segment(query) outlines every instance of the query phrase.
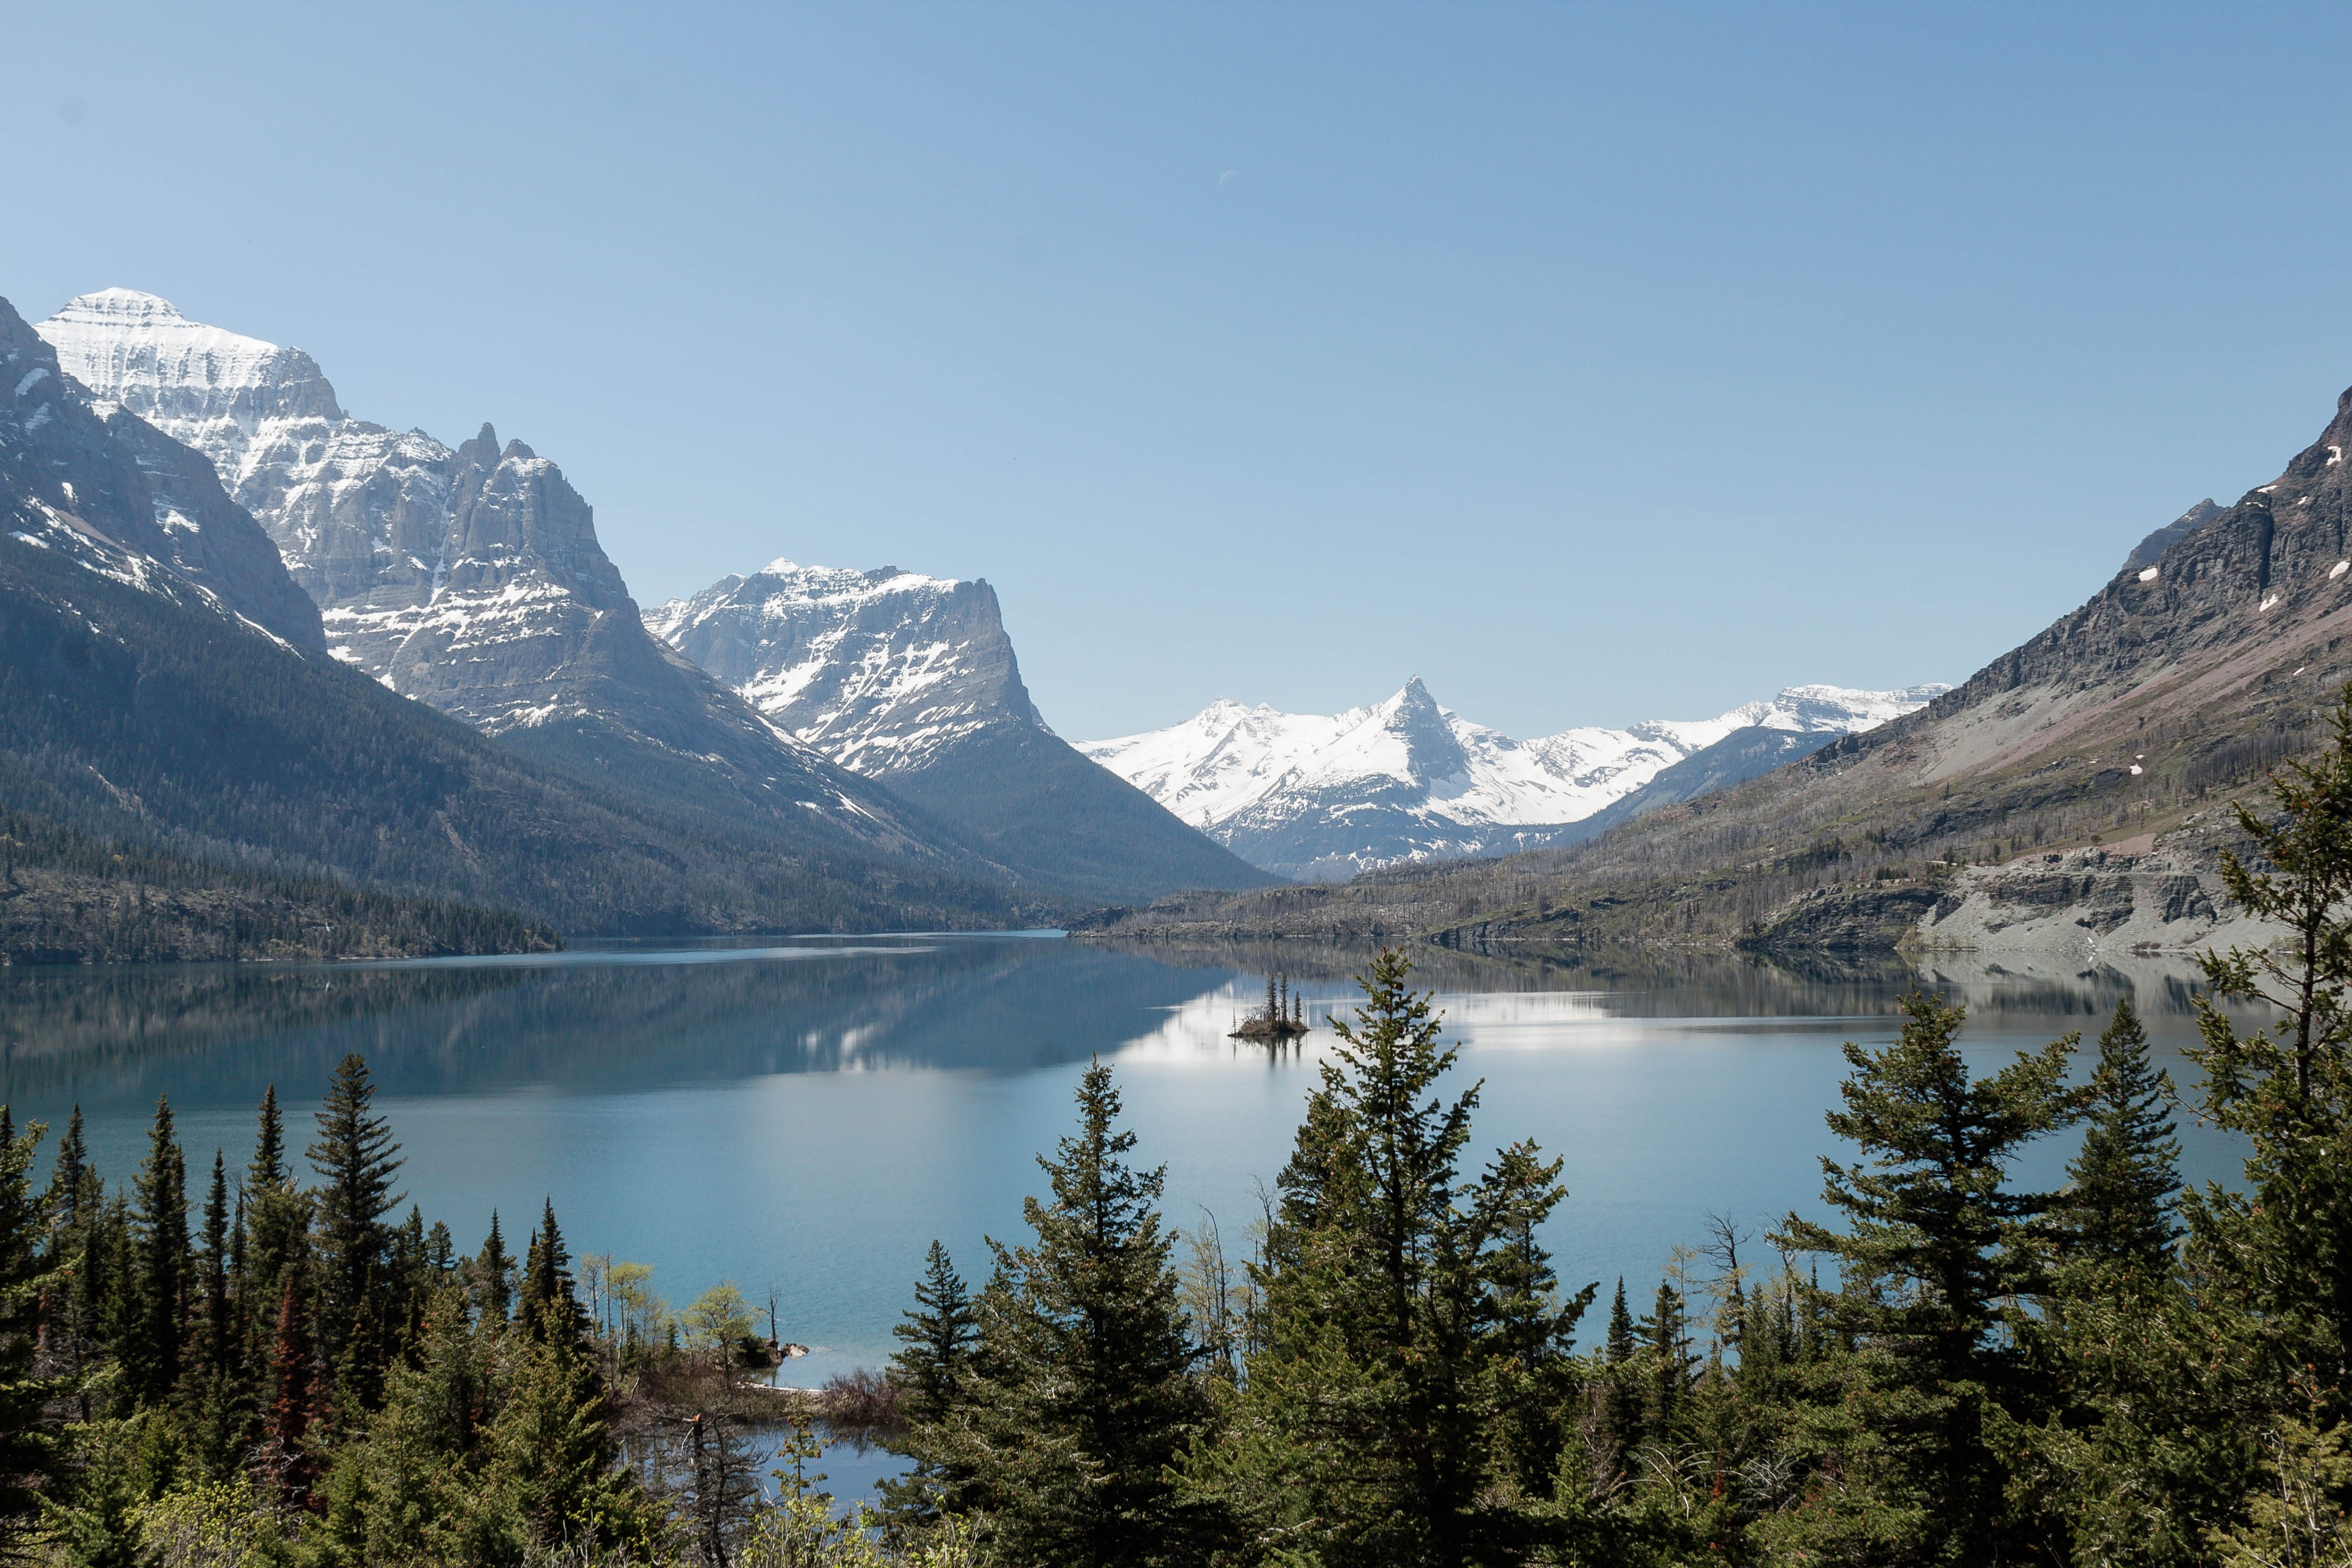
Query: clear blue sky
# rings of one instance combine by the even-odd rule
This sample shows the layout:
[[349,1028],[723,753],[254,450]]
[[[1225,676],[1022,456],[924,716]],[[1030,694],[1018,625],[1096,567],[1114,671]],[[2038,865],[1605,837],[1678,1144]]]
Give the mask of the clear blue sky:
[[1513,732],[1708,712],[1798,680],[1875,685],[1963,677],[2095,592],[2140,536],[2207,493],[2231,501],[2315,436],[2352,374],[2347,11],[2017,6],[948,5],[806,7],[71,6],[4,0],[10,127],[0,171],[0,291],[36,319],[75,293],[118,283],[162,293],[196,317],[314,352],[353,413],[458,440],[487,417],[566,468],[642,604],[773,558],[989,578],[1047,719],[1074,738],[1164,725],[1221,695],[1318,711],[1379,698],[1417,671],[1448,706]]

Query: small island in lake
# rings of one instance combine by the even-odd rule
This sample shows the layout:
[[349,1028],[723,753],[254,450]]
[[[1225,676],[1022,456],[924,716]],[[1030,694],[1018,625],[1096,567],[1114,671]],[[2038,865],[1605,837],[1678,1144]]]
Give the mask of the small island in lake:
[[1262,1009],[1249,1016],[1228,1037],[1234,1038],[1282,1043],[1296,1039],[1310,1032],[1304,1016],[1302,998],[1288,990],[1286,977],[1268,977],[1265,1000]]

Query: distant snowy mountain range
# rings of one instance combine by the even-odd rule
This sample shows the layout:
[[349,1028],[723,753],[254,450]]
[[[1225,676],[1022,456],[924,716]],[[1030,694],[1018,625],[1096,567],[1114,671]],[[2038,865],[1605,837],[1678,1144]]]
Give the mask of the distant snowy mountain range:
[[1935,682],[1885,692],[1802,685],[1704,721],[1648,721],[1622,730],[1583,726],[1523,742],[1441,708],[1416,677],[1387,700],[1331,715],[1299,715],[1222,700],[1187,721],[1159,731],[1079,744],[1078,749],[1255,865],[1297,879],[1336,879],[1398,862],[1504,853],[1572,841],[1614,821],[1768,771],[1848,732],[1869,729],[1921,707],[1949,688]]

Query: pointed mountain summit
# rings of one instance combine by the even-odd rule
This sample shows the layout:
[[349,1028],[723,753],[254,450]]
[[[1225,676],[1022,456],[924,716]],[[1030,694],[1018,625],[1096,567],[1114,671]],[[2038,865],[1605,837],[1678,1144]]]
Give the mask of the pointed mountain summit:
[[2237,906],[2221,856],[2248,853],[2231,804],[2267,813],[2282,763],[2321,755],[2333,742],[2331,715],[2352,675],[2352,390],[2345,392],[2322,431],[2271,479],[2226,507],[2201,504],[2159,530],[2079,606],[1917,710],[1832,740],[1792,763],[1695,795],[1564,848],[1270,900],[1246,894],[1151,921],[1220,934],[1394,940],[1404,932],[1496,953],[1654,942],[1832,955],[1842,966],[1858,953],[1964,953],[1963,963],[2070,975],[2091,964],[2239,946],[2259,949],[2291,934]]
[[1804,685],[1701,721],[1649,721],[1620,730],[1587,726],[1522,742],[1444,710],[1416,676],[1386,700],[1334,715],[1299,715],[1221,700],[1191,720],[1163,731],[1078,745],[1080,750],[1253,863],[1287,877],[1332,881],[1397,862],[1486,856],[1576,840],[1585,820],[1612,810],[1617,820],[1645,809],[1644,792],[1663,778],[1656,805],[1749,777],[1842,736],[1917,709],[1948,688],[1934,684],[1882,692]]
[[911,856],[976,876],[1000,873],[958,837],[781,731],[718,682],[647,636],[619,573],[596,540],[592,510],[553,463],[489,427],[454,449],[420,432],[399,433],[349,416],[308,353],[190,321],[160,298],[120,289],[80,297],[37,328],[72,379],[209,458],[220,481],[273,539],[293,580],[317,603],[330,651],[384,683],[576,776],[669,806],[712,813],[796,839],[813,812],[880,855]]
[[289,575],[272,541],[226,493],[205,458],[165,437],[130,408],[92,399],[63,369],[54,351],[5,300],[0,300],[0,467],[6,469],[13,503],[6,528],[17,538],[68,553],[94,570],[135,586],[200,600],[301,647],[324,647],[319,610]]
[[984,581],[953,581],[887,567],[870,573],[805,565],[782,558],[749,576],[727,576],[698,595],[663,604],[645,618],[653,634],[728,685],[782,729],[958,828],[989,857],[1020,873],[1108,900],[1127,901],[1184,888],[1244,888],[1270,879],[1077,752],[1048,729],[1026,691],[993,589]]

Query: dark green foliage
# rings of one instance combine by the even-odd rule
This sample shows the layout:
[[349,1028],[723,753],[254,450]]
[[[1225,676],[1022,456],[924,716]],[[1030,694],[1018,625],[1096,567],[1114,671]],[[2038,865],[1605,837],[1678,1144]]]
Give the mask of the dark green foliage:
[[10,895],[0,908],[0,962],[10,963],[168,963],[419,956],[541,951],[559,945],[551,929],[508,913],[441,900],[399,896],[352,887],[327,877],[220,867],[149,845],[96,836],[27,812],[0,808],[0,882]]
[[586,1314],[577,1300],[569,1253],[564,1245],[551,1200],[546,1202],[541,1225],[530,1237],[524,1263],[519,1317],[527,1333],[534,1340],[577,1342],[587,1333]]
[[131,1265],[123,1276],[121,1360],[128,1391],[140,1404],[161,1405],[175,1392],[184,1364],[184,1334],[191,1272],[184,1166],[168,1102],[159,1100],[148,1156],[135,1178]]
[[972,1437],[950,1450],[971,1472],[970,1493],[1007,1559],[1026,1563],[1108,1568],[1185,1560],[1189,1530],[1167,1470],[1207,1421],[1204,1389],[1190,1375],[1192,1355],[1157,1205],[1164,1174],[1129,1166],[1135,1134],[1117,1129],[1120,1102],[1108,1068],[1096,1062],[1078,1088],[1079,1130],[1040,1163],[1048,1177],[1052,1201],[1025,1200],[1024,1215],[1035,1239],[1016,1248],[994,1245],[995,1270],[979,1302],[979,1343],[969,1389],[949,1418],[967,1422]]
[[[60,1392],[58,1379],[42,1375],[36,1358],[42,1326],[41,1294],[56,1281],[43,1269],[41,1206],[30,1190],[30,1170],[44,1128],[37,1122],[16,1131],[5,1108],[0,1106],[0,1552],[16,1552],[40,1512],[40,1483],[53,1461],[56,1439],[44,1406]],[[74,1138],[79,1142],[78,1112]]]
[[257,1127],[255,1152],[247,1166],[247,1184],[254,1193],[284,1184],[289,1179],[282,1117],[272,1083],[267,1089],[257,1112]]
[[[2288,763],[2272,780],[2274,817],[2236,805],[2234,814],[2259,858],[2252,866],[2229,855],[2222,869],[2233,899],[2250,911],[2288,928],[2292,941],[2274,948],[2204,955],[2212,998],[2200,998],[2203,1115],[2249,1143],[2243,1187],[2184,1194],[2189,1279],[2204,1333],[2206,1411],[2220,1404],[2237,1426],[2256,1425],[2260,1441],[2231,1474],[2212,1462],[2176,1468],[2176,1510],[2211,1521],[2209,1529],[2248,1560],[2322,1561],[2352,1550],[2352,1468],[2344,1461],[2352,1426],[2352,686],[2330,716],[2331,745],[2311,763]],[[2213,998],[2272,1007],[2277,1021],[2268,1028],[2242,1036]]]
[[472,1276],[471,1284],[475,1309],[484,1319],[500,1326],[507,1322],[510,1315],[513,1298],[513,1258],[505,1249],[497,1210],[492,1210],[489,1230],[479,1254],[467,1265]]
[[2179,1231],[2171,1212],[2180,1184],[2176,1173],[2179,1147],[2169,1112],[2176,1096],[2168,1075],[2151,1067],[2145,1031],[2129,1002],[2124,1000],[2102,1034],[2081,1152],[2068,1168],[2073,1182],[2058,1205],[2070,1256],[2116,1268],[2131,1268],[2152,1279],[2163,1273]]
[[1847,1220],[1842,1232],[1790,1215],[1781,1231],[1787,1244],[1835,1259],[1843,1282],[1829,1308],[1836,1330],[1864,1359],[1839,1397],[1860,1428],[1853,1453],[1867,1461],[1822,1503],[1824,1513],[1843,1513],[1858,1538],[1921,1562],[1983,1563],[2011,1553],[1996,1448],[2003,1424],[2023,1412],[2029,1394],[2014,1353],[1994,1336],[2010,1300],[2041,1290],[2050,1196],[2009,1190],[2007,1166],[2020,1147],[2069,1122],[2078,1104],[2063,1081],[2074,1038],[2060,1040],[1983,1079],[1972,1079],[1955,1043],[1962,1012],[1914,993],[1896,1044],[1876,1053],[1849,1043],[1843,1110],[1828,1113],[1830,1130],[1861,1148],[1864,1160],[1849,1166],[1824,1159],[1825,1201]]
[[1670,1282],[1661,1281],[1652,1313],[1642,1321],[1641,1328],[1648,1365],[1643,1394],[1642,1429],[1657,1439],[1670,1439],[1682,1423],[1695,1365],[1681,1294]]
[[306,1152],[320,1179],[317,1220],[318,1345],[349,1405],[373,1408],[389,1351],[378,1294],[391,1282],[391,1233],[383,1221],[400,1199],[391,1189],[401,1162],[386,1121],[371,1111],[373,1090],[364,1061],[355,1054],[343,1058],[316,1118],[319,1136]]
[[[576,1296],[569,1251],[549,1205],[523,1275],[531,1333],[510,1333],[503,1310],[476,1319],[444,1226],[427,1229],[419,1212],[388,1225],[398,1147],[373,1110],[364,1062],[346,1058],[330,1089],[310,1155],[321,1184],[314,1193],[293,1186],[275,1089],[264,1097],[245,1187],[233,1193],[225,1155],[216,1152],[192,1242],[183,1157],[164,1103],[127,1194],[110,1194],[90,1163],[79,1111],[61,1140],[52,1180],[37,1198],[27,1178],[39,1127],[19,1133],[0,1106],[0,1556],[41,1537],[49,1561],[78,1564],[422,1563],[443,1568],[537,1564],[575,1554],[600,1563],[667,1562],[669,1518],[624,1458],[606,1356]],[[493,1240],[500,1279],[511,1265]]]
[[971,1379],[978,1321],[975,1307],[944,1246],[934,1238],[926,1256],[925,1272],[915,1287],[915,1305],[892,1330],[902,1345],[891,1362],[890,1376],[908,1430],[906,1447],[915,1464],[907,1478],[884,1483],[881,1501],[898,1528],[933,1521],[943,1509],[953,1511],[967,1507],[971,1471],[959,1456],[964,1439],[961,1423]]
[[1410,984],[1404,955],[1384,950],[1362,982],[1368,997],[1355,1022],[1332,1020],[1340,1042],[1311,1098],[1254,1279],[1262,1297],[1254,1350],[1232,1421],[1250,1440],[1196,1451],[1185,1467],[1194,1495],[1224,1510],[1246,1541],[1292,1543],[1328,1564],[1450,1564],[1520,1556],[1561,1530],[1545,1495],[1559,1458],[1559,1426],[1576,1385],[1566,1358],[1571,1331],[1595,1288],[1562,1299],[1533,1233],[1561,1198],[1557,1166],[1526,1145],[1507,1152],[1475,1183],[1457,1173],[1477,1089],[1447,1102],[1434,1094],[1455,1053],[1437,1045],[1439,1022]]

